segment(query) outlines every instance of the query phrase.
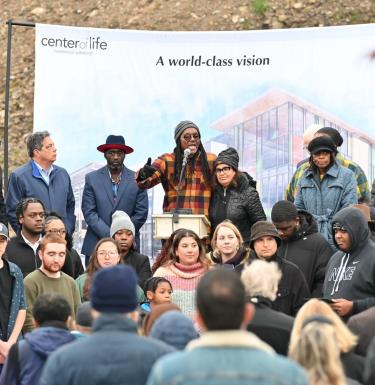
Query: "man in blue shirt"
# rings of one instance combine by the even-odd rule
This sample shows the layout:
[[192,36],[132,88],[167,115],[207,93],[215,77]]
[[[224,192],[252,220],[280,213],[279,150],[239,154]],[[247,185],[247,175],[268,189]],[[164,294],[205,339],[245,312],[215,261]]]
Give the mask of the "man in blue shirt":
[[75,217],[74,213],[75,205],[75,201],[72,189],[70,177],[65,169],[54,164],[57,156],[57,150],[53,141],[48,131],[42,131],[31,134],[27,139],[27,149],[30,157],[30,161],[18,168],[10,175],[6,200],[6,206],[8,219],[13,229],[17,232],[20,227],[15,213],[18,202],[25,198],[31,197],[36,198],[42,201],[47,211],[55,211],[61,216],[69,233],[73,234],[75,226]]

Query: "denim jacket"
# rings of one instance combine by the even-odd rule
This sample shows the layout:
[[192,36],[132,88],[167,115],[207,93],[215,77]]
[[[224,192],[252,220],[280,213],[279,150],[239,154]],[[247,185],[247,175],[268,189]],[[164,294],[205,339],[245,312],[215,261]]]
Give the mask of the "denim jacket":
[[[17,265],[13,263],[8,261],[4,257],[3,259],[4,263],[8,264],[11,277],[12,277],[12,294],[10,312],[8,326],[5,340],[8,340],[12,333],[19,310],[26,309],[26,305],[24,291],[23,279],[23,275],[21,271]],[[0,340],[2,340],[4,336],[4,331],[0,329]]]
[[253,334],[243,330],[230,330],[228,331],[215,331],[203,333],[202,337],[189,343],[185,351],[169,354],[156,362],[148,379],[147,385],[170,385],[174,384],[205,385],[227,384],[236,385],[308,385],[308,379],[303,369],[297,364],[284,357],[276,354],[270,346],[263,342]]

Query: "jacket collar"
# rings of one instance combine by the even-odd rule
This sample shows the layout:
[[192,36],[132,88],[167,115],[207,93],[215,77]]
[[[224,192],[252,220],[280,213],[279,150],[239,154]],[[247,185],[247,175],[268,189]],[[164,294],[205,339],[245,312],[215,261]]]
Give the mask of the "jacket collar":
[[248,332],[244,330],[226,330],[224,331],[210,331],[206,332],[198,339],[192,341],[187,345],[186,350],[192,350],[197,348],[212,347],[235,347],[242,348],[257,349],[265,351],[270,353],[274,353],[274,350],[267,344],[262,341],[256,336],[252,333]]

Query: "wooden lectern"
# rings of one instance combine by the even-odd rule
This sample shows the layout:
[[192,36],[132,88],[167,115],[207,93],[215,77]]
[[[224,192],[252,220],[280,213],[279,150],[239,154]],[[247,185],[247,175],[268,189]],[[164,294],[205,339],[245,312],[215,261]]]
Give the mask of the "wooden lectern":
[[209,234],[210,223],[205,215],[183,214],[179,214],[178,219],[179,217],[178,223],[173,222],[173,213],[165,213],[163,214],[158,214],[152,215],[154,222],[154,239],[168,239],[171,234],[176,230],[181,228],[185,228],[194,231],[201,239],[207,237]]

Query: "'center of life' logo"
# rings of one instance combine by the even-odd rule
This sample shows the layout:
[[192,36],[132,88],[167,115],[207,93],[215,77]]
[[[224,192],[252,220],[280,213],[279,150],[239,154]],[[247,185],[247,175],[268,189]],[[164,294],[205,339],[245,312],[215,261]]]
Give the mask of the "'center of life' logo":
[[109,44],[99,36],[90,36],[83,40],[77,40],[70,38],[63,37],[59,38],[49,37],[42,37],[40,41],[41,45],[45,47],[50,47],[55,49],[55,52],[61,53],[65,53],[91,55],[95,52],[99,52],[107,50]]

